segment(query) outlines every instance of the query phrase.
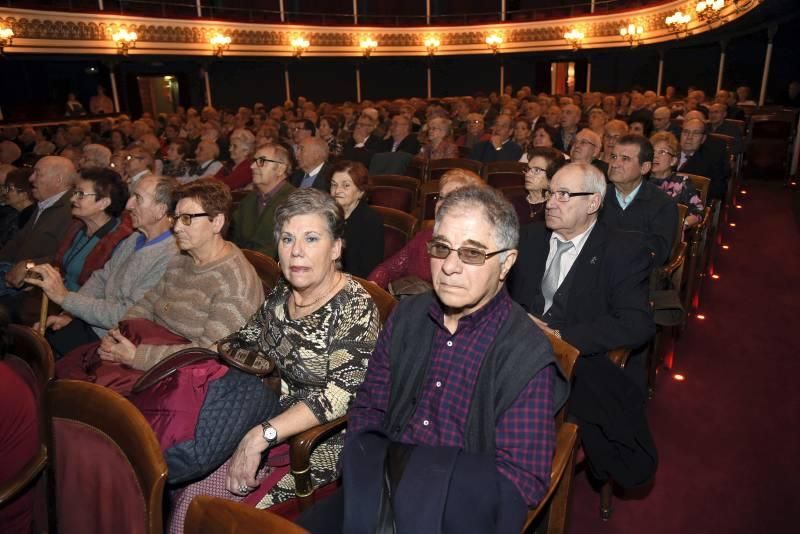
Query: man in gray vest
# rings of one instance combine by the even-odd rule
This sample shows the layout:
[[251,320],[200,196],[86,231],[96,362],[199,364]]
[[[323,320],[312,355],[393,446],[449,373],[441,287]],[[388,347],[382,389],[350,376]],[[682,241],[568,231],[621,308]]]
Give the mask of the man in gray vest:
[[[518,224],[513,207],[494,189],[470,187],[448,194],[438,209],[432,238],[428,245],[434,291],[403,300],[387,322],[370,361],[367,375],[348,414],[349,423],[343,463],[342,522],[333,517],[335,499],[300,521],[313,532],[338,532],[375,531],[374,526],[392,521],[399,532],[429,532],[443,524],[442,532],[512,532],[520,530],[528,508],[538,504],[549,484],[555,432],[553,417],[565,400],[569,388],[554,358],[549,341],[508,294],[503,284],[517,256]],[[369,467],[384,464],[391,488],[391,518],[377,511],[387,499],[382,470]]]

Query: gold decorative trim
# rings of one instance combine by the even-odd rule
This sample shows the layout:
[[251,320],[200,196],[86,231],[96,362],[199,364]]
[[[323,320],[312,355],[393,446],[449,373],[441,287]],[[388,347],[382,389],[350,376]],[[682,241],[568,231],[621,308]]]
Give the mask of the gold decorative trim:
[[[372,56],[422,56],[428,53],[424,45],[425,38],[434,35],[442,42],[436,55],[477,54],[493,54],[484,42],[487,35],[494,33],[504,36],[499,53],[569,50],[570,46],[562,36],[573,28],[585,33],[582,49],[621,47],[629,46],[618,36],[621,25],[633,22],[646,28],[641,45],[669,41],[675,38],[663,19],[679,10],[693,15],[688,30],[695,35],[712,29],[711,25],[697,19],[695,11],[696,0],[677,0],[672,2],[608,15],[597,15],[553,20],[464,26],[397,28],[351,26],[344,27],[259,24],[196,20],[163,19],[0,8],[0,21],[13,28],[15,36],[13,45],[5,49],[5,53],[117,54],[109,35],[123,27],[138,34],[137,46],[129,55],[171,54],[176,55],[211,55],[214,51],[209,39],[217,33],[231,36],[232,42],[224,56],[292,56],[291,39],[302,35],[311,42],[304,56],[361,56],[360,41],[367,33],[378,42],[378,48],[372,52]],[[723,9],[722,18],[713,27],[730,22],[744,15],[766,0],[753,0],[738,11],[732,2]]]

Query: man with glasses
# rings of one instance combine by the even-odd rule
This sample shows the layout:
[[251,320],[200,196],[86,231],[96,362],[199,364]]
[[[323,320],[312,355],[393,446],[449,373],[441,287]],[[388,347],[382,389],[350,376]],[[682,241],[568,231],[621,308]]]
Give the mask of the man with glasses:
[[420,144],[416,136],[411,135],[411,122],[409,118],[402,114],[397,114],[392,117],[389,132],[389,137],[383,141],[380,151],[385,152],[404,152],[414,156],[418,154],[420,150]]
[[36,210],[36,206],[33,202],[31,194],[32,189],[29,179],[32,172],[31,168],[18,169],[11,167],[10,170],[0,169],[0,247],[4,246],[16,233],[22,229]]
[[610,159],[611,153],[618,139],[627,134],[629,129],[627,123],[618,119],[608,121],[604,128],[602,154],[602,159],[606,164],[610,163]]
[[519,161],[523,153],[522,147],[512,141],[513,127],[513,122],[510,116],[505,114],[500,114],[496,119],[492,128],[492,134],[489,140],[479,142],[472,147],[470,158],[485,163],[504,161]]
[[625,135],[618,140],[612,152],[608,175],[610,182],[606,195],[606,200],[600,218],[608,227],[629,231],[640,231],[654,256],[654,266],[661,266],[669,259],[677,227],[678,213],[676,202],[656,185],[643,179],[650,173],[654,154],[652,144],[644,137],[637,135]]
[[587,128],[583,128],[577,135],[570,151],[571,162],[594,164],[606,177],[608,173],[608,166],[604,161],[597,159],[600,153],[602,145],[602,138],[595,132]]
[[252,170],[254,191],[245,196],[233,213],[229,235],[234,243],[241,248],[257,251],[274,258],[277,252],[274,231],[275,213],[277,209],[296,188],[286,180],[290,170],[290,156],[287,150],[279,145],[267,145],[256,151],[251,168]]
[[[545,225],[527,225],[520,239],[519,258],[512,272],[509,285],[511,296],[524,307],[539,327],[577,348],[582,353],[575,366],[573,391],[570,398],[570,413],[580,425],[582,440],[593,470],[613,469],[622,465],[631,469],[614,470],[613,478],[624,486],[634,480],[642,484],[653,474],[655,455],[643,410],[645,400],[644,389],[607,359],[607,352],[620,348],[634,349],[646,344],[656,331],[649,299],[649,278],[652,265],[650,253],[640,233],[614,230],[597,219],[607,193],[605,178],[597,168],[585,163],[571,163],[561,168],[551,179]],[[624,445],[611,450],[606,432],[614,432]],[[630,455],[620,458],[614,455],[627,450]],[[626,442],[627,435],[636,438]]]
[[700,175],[709,178],[711,182],[708,195],[708,201],[717,199],[721,200],[725,198],[727,187],[727,181],[730,169],[728,161],[727,150],[725,143],[720,141],[709,139],[707,135],[707,126],[702,120],[695,118],[685,120],[680,138],[680,145],[681,149],[677,171]]
[[[362,524],[374,524],[381,503],[391,498],[383,491],[384,463],[392,488],[393,521],[401,532],[519,532],[529,508],[538,504],[549,484],[555,432],[553,416],[566,399],[568,387],[545,336],[532,324],[521,307],[511,300],[503,284],[517,256],[518,224],[513,208],[498,191],[488,188],[465,187],[448,194],[438,209],[432,238],[428,245],[434,290],[402,300],[382,331],[363,382],[349,413],[343,465],[344,490],[300,519],[301,524],[313,532],[356,532]],[[404,471],[394,460],[404,457]],[[441,506],[431,506],[429,501],[439,499]]]

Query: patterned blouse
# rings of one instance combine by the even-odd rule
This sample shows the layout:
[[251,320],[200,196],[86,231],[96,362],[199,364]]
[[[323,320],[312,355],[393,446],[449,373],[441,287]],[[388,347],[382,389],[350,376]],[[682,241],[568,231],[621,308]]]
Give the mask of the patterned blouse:
[[698,217],[702,221],[704,210],[704,205],[698,193],[690,179],[686,176],[673,173],[669,178],[660,179],[652,176],[648,179],[655,185],[675,199],[677,203],[686,205],[688,208],[688,215],[693,215]]
[[[288,311],[289,286],[281,279],[261,307],[234,336],[240,347],[261,352],[274,358],[281,375],[281,389],[280,404],[284,410],[300,402],[304,403],[322,424],[344,415],[365,376],[368,360],[376,345],[380,326],[379,312],[372,299],[359,283],[348,277],[345,287],[321,308],[313,313],[296,320],[290,318]],[[315,488],[328,483],[338,476],[337,464],[344,442],[342,431],[319,445],[311,455],[311,477]],[[294,477],[289,473],[280,480],[258,504],[258,508],[265,508],[294,497]]]

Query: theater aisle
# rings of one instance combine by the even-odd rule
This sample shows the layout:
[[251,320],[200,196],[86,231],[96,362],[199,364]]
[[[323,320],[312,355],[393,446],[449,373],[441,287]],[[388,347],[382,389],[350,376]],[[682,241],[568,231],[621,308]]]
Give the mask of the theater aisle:
[[[691,318],[689,327],[679,341],[673,370],[659,374],[657,394],[647,410],[660,455],[660,464],[654,487],[646,497],[637,500],[615,498],[614,514],[606,524],[599,519],[599,495],[589,489],[584,473],[574,482],[569,534],[606,533],[721,533],[774,533],[797,532],[796,520],[792,519],[800,503],[800,416],[800,228],[791,211],[791,194],[779,183],[749,183],[740,199],[741,209],[733,209],[723,235],[727,250],[718,248],[716,271],[720,278],[707,283],[699,312],[705,319]],[[684,374],[685,381],[675,381],[673,373]]]

